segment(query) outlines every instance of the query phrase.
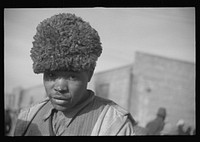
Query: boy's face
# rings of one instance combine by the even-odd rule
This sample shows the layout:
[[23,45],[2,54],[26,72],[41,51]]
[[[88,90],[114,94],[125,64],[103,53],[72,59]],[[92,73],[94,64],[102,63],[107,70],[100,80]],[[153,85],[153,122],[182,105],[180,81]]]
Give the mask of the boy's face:
[[87,96],[88,95],[87,90],[87,84],[90,80],[92,76],[93,73],[91,72],[83,71],[85,72],[81,72],[61,71],[55,71],[53,72],[45,72],[43,77],[43,81],[46,92],[49,97],[51,102],[55,109],[59,110],[60,111],[69,111],[80,102],[84,100]]

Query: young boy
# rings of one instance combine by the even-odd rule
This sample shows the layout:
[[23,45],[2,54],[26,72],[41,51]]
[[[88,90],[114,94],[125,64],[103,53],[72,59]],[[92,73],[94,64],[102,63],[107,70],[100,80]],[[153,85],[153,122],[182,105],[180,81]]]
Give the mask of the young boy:
[[95,96],[93,91],[87,89],[87,85],[93,74],[96,64],[98,58],[102,52],[100,38],[96,30],[91,27],[89,23],[82,20],[81,18],[69,13],[63,13],[61,14],[55,15],[43,21],[38,25],[36,34],[34,37],[33,46],[31,50],[31,57],[33,61],[33,67],[34,73],[43,73],[43,82],[48,98],[41,102],[33,105],[28,108],[23,109],[19,115],[14,134],[16,136],[48,136],[93,135],[135,135],[139,130],[131,114],[112,101]]

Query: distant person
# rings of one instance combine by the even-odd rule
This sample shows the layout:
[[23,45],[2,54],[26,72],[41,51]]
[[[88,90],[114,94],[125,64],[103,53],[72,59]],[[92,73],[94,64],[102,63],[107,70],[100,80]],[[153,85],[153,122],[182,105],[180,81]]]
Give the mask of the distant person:
[[191,135],[192,130],[191,126],[189,126],[186,131],[186,133],[185,131],[186,135]]
[[184,128],[185,123],[183,119],[180,119],[177,123],[177,134],[180,135],[186,135],[186,131],[185,133]]
[[172,127],[171,127],[170,131],[167,132],[166,135],[190,135],[191,133],[191,127],[187,127],[189,128],[185,131],[184,129],[185,123],[183,119],[181,119],[179,120],[178,121],[176,124],[177,125],[175,125]]
[[192,132],[192,135],[196,135],[196,130],[195,128]]
[[157,117],[153,120],[148,123],[147,123],[146,127],[147,131],[147,135],[158,135],[162,134],[160,133],[163,129],[165,125],[165,122],[164,122],[166,115],[166,109],[161,107],[161,109],[160,107],[157,113]]
[[21,111],[18,118],[14,136],[67,136],[74,135],[72,136],[83,135],[136,135],[141,132],[139,128],[129,112],[124,109],[111,100],[104,99],[95,95],[93,91],[87,89],[87,84],[92,78],[98,57],[102,54],[102,48],[100,38],[97,31],[91,27],[89,23],[85,21],[81,18],[69,13],[64,13],[55,15],[41,22],[38,26],[36,35],[34,36],[33,47],[31,50],[31,57],[33,61],[33,71],[38,74],[43,73],[43,82],[48,98],[41,102],[31,106]]
[[4,119],[5,123],[4,121],[4,127],[5,135],[7,136],[10,132],[12,125],[12,119],[10,114],[10,110],[8,109],[7,109],[4,111],[5,115]]

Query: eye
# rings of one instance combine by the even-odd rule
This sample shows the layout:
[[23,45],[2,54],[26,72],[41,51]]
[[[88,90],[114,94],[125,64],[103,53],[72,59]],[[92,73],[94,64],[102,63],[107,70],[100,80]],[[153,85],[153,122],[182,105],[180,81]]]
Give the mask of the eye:
[[48,74],[49,77],[54,77],[56,75],[54,73],[50,72]]
[[78,79],[76,75],[69,75],[69,80],[73,80],[74,81]]
[[56,74],[53,72],[45,72],[44,75],[44,79],[48,80],[52,80],[56,79]]

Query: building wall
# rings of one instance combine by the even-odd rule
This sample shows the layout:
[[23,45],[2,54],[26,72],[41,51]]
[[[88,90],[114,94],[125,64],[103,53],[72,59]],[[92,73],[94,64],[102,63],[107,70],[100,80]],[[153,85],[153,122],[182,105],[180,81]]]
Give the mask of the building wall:
[[[134,68],[133,72],[134,76],[131,99],[131,105],[135,105],[129,108],[136,118],[140,121],[141,125],[145,125],[149,121],[156,117],[155,116],[159,107],[165,107],[167,110],[167,116],[166,121],[174,124],[180,119],[184,119],[186,123],[190,125],[195,126],[195,91],[194,93],[195,87],[195,64],[171,59],[170,59],[138,52],[137,52],[135,58]],[[133,104],[137,103],[137,105]]]
[[32,104],[40,101],[46,97],[46,95],[45,90],[43,85],[39,85],[27,89],[23,89],[19,87],[13,89],[12,93],[10,94],[6,94],[5,97],[5,106],[6,108],[10,108],[12,110],[18,110],[22,108],[26,107]]
[[7,94],[5,96],[5,107],[10,109],[13,110],[18,110],[20,104],[23,97],[23,89],[21,87],[17,87],[13,89],[12,92],[13,93]]
[[128,109],[129,105],[128,102],[130,91],[130,86],[132,66],[129,65],[129,66],[122,67],[117,69],[111,70],[105,72],[97,73],[93,76],[93,80],[92,80],[91,84],[93,84],[94,92],[95,90],[96,95],[113,100],[114,101],[123,107],[127,109]]
[[26,107],[34,103],[42,101],[45,97],[47,97],[45,90],[43,85],[37,85],[39,86],[35,86],[31,88],[25,89],[23,91],[23,99],[21,103],[20,102],[20,106],[21,108]]
[[5,94],[4,97],[4,109],[11,109],[11,104],[15,103],[14,102],[14,96],[11,94]]

